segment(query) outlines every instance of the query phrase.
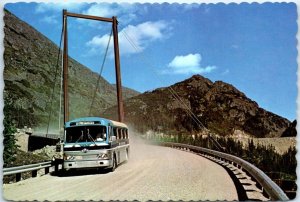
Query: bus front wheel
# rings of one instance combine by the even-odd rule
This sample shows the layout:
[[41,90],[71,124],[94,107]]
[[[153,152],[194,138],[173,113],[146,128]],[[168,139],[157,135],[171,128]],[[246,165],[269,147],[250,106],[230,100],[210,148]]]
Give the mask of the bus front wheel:
[[117,166],[116,156],[114,154],[113,160],[113,164],[111,168],[110,169],[111,172],[114,172]]

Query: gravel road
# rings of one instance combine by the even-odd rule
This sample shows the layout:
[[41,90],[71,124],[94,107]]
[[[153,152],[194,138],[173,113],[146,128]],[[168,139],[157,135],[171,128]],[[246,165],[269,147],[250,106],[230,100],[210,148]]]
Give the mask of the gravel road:
[[12,184],[7,184],[3,185],[3,197],[8,200],[31,200],[44,201],[42,200],[54,201],[58,200],[63,201],[68,200],[72,201],[77,200],[130,200],[128,201],[137,200],[141,201],[152,200],[156,201],[159,200],[177,200],[193,200],[197,201],[202,200],[237,200],[238,196],[233,182],[224,168],[217,164],[203,157],[190,153],[170,148],[148,145],[137,139],[131,139],[131,154],[128,162],[121,165],[112,173],[103,172],[99,173],[96,171],[72,172],[63,177],[59,176],[46,175],[22,181]]

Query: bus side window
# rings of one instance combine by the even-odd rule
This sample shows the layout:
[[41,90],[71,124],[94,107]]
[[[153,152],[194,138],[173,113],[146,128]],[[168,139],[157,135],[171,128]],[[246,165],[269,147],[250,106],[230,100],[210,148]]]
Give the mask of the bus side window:
[[117,137],[115,138],[118,139],[117,130],[116,128],[113,128],[113,135]]
[[120,128],[118,130],[119,139],[122,139],[122,132]]
[[128,139],[128,131],[129,130],[125,129],[126,139]]

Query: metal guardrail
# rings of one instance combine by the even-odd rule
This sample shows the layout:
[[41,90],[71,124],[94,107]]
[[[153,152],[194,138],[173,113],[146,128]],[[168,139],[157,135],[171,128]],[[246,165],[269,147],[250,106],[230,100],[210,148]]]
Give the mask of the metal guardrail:
[[247,172],[253,178],[258,182],[263,189],[264,192],[273,200],[287,201],[289,199],[281,188],[274,182],[262,171],[258,168],[246,161],[242,159],[232,155],[221,152],[216,151],[200,147],[185,144],[166,142],[164,143],[160,143],[160,145],[172,147],[176,147],[187,148],[191,150],[196,152],[208,154],[215,157],[219,158],[222,160],[228,161],[234,163]]
[[58,139],[58,138],[62,139],[62,135],[58,134],[53,134],[39,133],[32,133],[32,136],[45,137],[45,138],[54,139]]
[[52,166],[51,161],[47,161],[49,162],[44,162],[40,163],[32,164],[21,166],[6,168],[3,169],[3,174],[4,176],[9,175],[25,172],[34,170],[38,170],[43,168],[50,167]]
[[21,175],[22,173],[31,171],[32,173],[32,177],[36,177],[37,175],[37,171],[41,169],[45,169],[45,174],[49,173],[49,171],[50,167],[55,166],[55,171],[59,170],[58,169],[58,164],[54,162],[50,161],[45,162],[21,166],[6,168],[3,169],[3,176],[12,175],[16,174],[16,182],[20,181],[21,179]]

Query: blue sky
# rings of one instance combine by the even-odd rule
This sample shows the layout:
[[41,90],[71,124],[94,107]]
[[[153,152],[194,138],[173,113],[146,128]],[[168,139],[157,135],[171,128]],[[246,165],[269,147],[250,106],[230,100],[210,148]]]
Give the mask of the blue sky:
[[[233,85],[259,104],[262,108],[292,120],[296,119],[297,77],[297,51],[296,47],[297,19],[297,9],[295,3],[233,4],[146,4],[72,3],[49,4],[25,3],[11,3],[4,5],[7,9],[45,35],[58,45],[60,39],[62,16],[62,9],[66,8],[70,12],[80,13],[105,17],[117,16],[119,21],[119,35],[122,78],[122,85],[143,92],[170,85],[188,78],[195,74],[200,74],[213,81],[221,80]],[[99,72],[111,30],[111,24],[109,23],[68,18],[69,46],[69,55],[95,72]],[[108,53],[103,73],[104,78],[110,82],[115,83],[112,45]]]

